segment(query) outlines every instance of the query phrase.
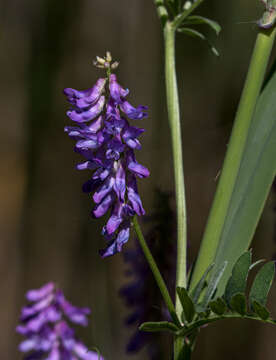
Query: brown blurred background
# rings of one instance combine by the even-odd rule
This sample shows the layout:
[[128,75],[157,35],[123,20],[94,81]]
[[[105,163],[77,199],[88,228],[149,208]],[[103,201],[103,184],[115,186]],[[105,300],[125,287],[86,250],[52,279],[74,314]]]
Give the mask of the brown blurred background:
[[[173,191],[172,164],[164,92],[162,37],[161,29],[152,0],[0,0],[1,129],[0,138],[1,155],[0,180],[1,197],[0,286],[0,360],[10,360],[23,358],[16,349],[20,338],[14,332],[26,289],[38,287],[50,280],[57,282],[71,301],[81,306],[89,305],[93,310],[89,327],[81,332],[87,343],[96,345],[101,349],[107,360],[146,359],[147,355],[142,352],[135,356],[125,356],[125,345],[131,331],[123,326],[123,320],[128,312],[118,294],[119,287],[126,283],[124,272],[126,268],[121,255],[103,260],[98,256],[98,249],[104,246],[100,231],[103,221],[94,221],[88,216],[92,205],[89,197],[81,192],[81,186],[89,174],[73,170],[78,158],[72,151],[73,143],[63,132],[64,125],[70,123],[64,114],[67,107],[62,91],[64,87],[89,88],[100,74],[91,65],[95,56],[104,54],[108,49],[120,63],[118,74],[120,83],[131,90],[130,100],[135,104],[149,105],[149,117],[141,125],[147,130],[142,140],[143,148],[137,158],[151,170],[151,178],[140,182],[140,191],[148,214],[151,210],[154,188]],[[210,33],[222,56],[215,59],[204,42],[179,36],[177,44],[177,62],[182,110],[182,122],[189,222],[190,261],[195,258],[216,184],[215,178],[221,166],[232,123],[257,31],[254,23],[241,24],[259,19],[262,7],[257,0],[227,1],[206,0],[198,12],[219,21],[224,29],[218,39]],[[258,324],[235,321],[211,326],[201,332],[194,359],[241,359],[249,357],[253,360],[276,358],[275,328]],[[273,241],[275,216],[272,209],[276,200],[271,194],[254,243],[254,256],[271,258],[276,246]],[[276,314],[276,291],[270,302]]]

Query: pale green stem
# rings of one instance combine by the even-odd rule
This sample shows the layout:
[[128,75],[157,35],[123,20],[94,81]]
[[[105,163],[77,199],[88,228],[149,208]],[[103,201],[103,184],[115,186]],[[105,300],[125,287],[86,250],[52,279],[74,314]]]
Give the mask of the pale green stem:
[[219,243],[228,209],[240,166],[249,130],[258,98],[263,82],[268,62],[275,36],[276,29],[266,31],[260,31],[257,38],[249,69],[233,128],[218,186],[202,242],[197,262],[192,277],[191,288],[193,288],[198,282],[207,268],[214,260]]
[[[164,28],[165,54],[165,69],[166,87],[168,114],[169,122],[171,131],[175,184],[177,211],[177,258],[176,281],[176,286],[186,287],[186,246],[187,240],[186,217],[186,205],[185,196],[184,175],[183,166],[182,143],[180,117],[178,93],[175,64],[175,29],[170,22],[167,22]],[[176,337],[174,347],[174,359],[180,359],[180,353],[182,348],[183,340]],[[176,312],[179,318],[181,316],[182,308],[177,295],[176,297]]]
[[[164,29],[165,49],[165,67],[166,87],[167,97],[168,115],[171,132],[175,182],[177,210],[177,263],[176,286],[186,287],[186,204],[185,199],[184,176],[183,167],[182,144],[178,92],[175,68],[175,30],[168,21]],[[180,302],[176,301],[176,310],[179,315],[181,308]]]
[[174,305],[169,293],[166,285],[162,276],[154,259],[146,242],[144,237],[137,219],[137,218],[136,214],[133,219],[133,224],[141,247],[147,261],[151,269],[157,284],[163,297],[164,301],[173,320],[179,324],[180,324],[178,318],[176,314]]

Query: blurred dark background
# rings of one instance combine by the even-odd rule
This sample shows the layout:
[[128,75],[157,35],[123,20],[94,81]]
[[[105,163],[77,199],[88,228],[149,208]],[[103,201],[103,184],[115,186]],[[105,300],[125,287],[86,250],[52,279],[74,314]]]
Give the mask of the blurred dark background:
[[[92,205],[90,198],[81,192],[81,186],[89,174],[73,170],[78,157],[73,151],[73,142],[63,133],[63,127],[70,122],[64,114],[67,107],[62,91],[65,86],[80,89],[91,87],[101,74],[92,65],[92,59],[110,49],[114,58],[120,61],[118,75],[120,83],[131,90],[130,99],[133,104],[145,104],[149,106],[149,118],[140,123],[147,131],[142,138],[143,148],[137,158],[151,170],[151,178],[140,182],[140,190],[146,211],[151,214],[155,188],[173,192],[172,162],[164,92],[162,33],[152,1],[148,0],[2,0],[0,4],[1,128],[0,145],[1,149],[0,186],[1,191],[0,292],[0,360],[9,360],[23,358],[16,348],[20,339],[14,332],[26,289],[38,287],[50,280],[55,281],[75,305],[92,307],[90,326],[81,332],[87,344],[96,345],[101,349],[107,360],[148,358],[145,352],[129,356],[125,355],[125,346],[132,329],[124,327],[124,319],[129,312],[118,294],[120,287],[130,281],[125,278],[126,265],[121,254],[104,260],[98,256],[98,249],[103,247],[103,239],[100,234],[103,221],[92,220],[89,215]],[[189,239],[189,262],[195,258],[216,185],[216,176],[221,166],[239,97],[257,32],[254,22],[261,15],[261,4],[256,0],[230,1],[206,0],[198,12],[219,21],[223,29],[219,38],[209,34],[221,53],[220,58],[215,58],[205,43],[182,36],[177,39],[177,62],[181,104],[186,184],[187,188]],[[211,326],[201,332],[194,359],[242,359],[249,356],[252,360],[275,359],[276,350],[275,329],[259,324],[235,321]],[[276,198],[271,193],[254,242],[254,257],[272,258],[276,247],[273,230],[275,219],[273,209]],[[276,291],[269,302],[276,313]]]

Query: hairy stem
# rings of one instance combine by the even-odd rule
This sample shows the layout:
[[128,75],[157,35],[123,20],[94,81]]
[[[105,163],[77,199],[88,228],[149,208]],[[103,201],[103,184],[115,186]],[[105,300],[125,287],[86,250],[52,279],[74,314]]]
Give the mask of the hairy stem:
[[137,218],[136,214],[133,219],[133,223],[140,245],[148,263],[151,269],[157,284],[163,297],[164,301],[173,320],[179,324],[180,324],[178,318],[176,314],[174,305],[169,293],[167,287],[161,274],[156,263],[146,242],[144,237],[137,219]]
[[223,167],[218,186],[209,217],[199,254],[193,274],[191,285],[192,289],[197,284],[206,269],[214,260],[217,251],[225,220],[237,178],[248,134],[258,98],[263,82],[276,31],[276,29],[265,31],[260,31],[257,38],[249,69],[245,84],[239,105]]

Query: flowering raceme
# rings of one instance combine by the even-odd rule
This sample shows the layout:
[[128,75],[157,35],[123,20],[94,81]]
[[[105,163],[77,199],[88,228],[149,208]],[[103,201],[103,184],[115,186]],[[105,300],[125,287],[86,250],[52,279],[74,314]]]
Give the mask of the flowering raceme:
[[83,186],[83,191],[88,193],[92,192],[95,206],[91,214],[97,219],[111,209],[110,217],[102,232],[108,242],[106,248],[100,251],[102,257],[110,256],[122,250],[122,246],[128,241],[130,233],[130,220],[136,214],[140,216],[146,214],[138,193],[136,177],[143,178],[150,176],[148,169],[137,162],[135,157],[134,150],[142,149],[138,138],[145,130],[130,125],[127,118],[137,120],[144,119],[147,115],[145,106],[134,107],[125,99],[129,92],[118,84],[116,75],[111,73],[112,68],[117,67],[117,63],[111,64],[111,57],[108,52],[106,58],[97,58],[96,66],[107,69],[107,77],[99,79],[93,87],[87,90],[80,91],[70,88],[63,89],[67,99],[73,107],[67,112],[67,116],[79,126],[66,126],[65,130],[72,139],[76,140],[75,151],[84,157],[85,161],[77,165],[78,170],[88,169],[94,171],[91,177]]
[[20,351],[27,353],[32,352],[23,359],[28,360],[40,360],[44,359],[51,360],[75,360],[79,359],[86,360],[99,360],[98,354],[92,351],[88,351],[87,347],[80,341],[75,338],[74,331],[68,324],[66,318],[72,322],[79,325],[86,326],[88,322],[87,316],[90,312],[90,308],[79,308],[74,306],[66,300],[61,290],[55,288],[54,283],[48,283],[39,289],[28,291],[26,295],[27,300],[33,303],[22,308],[20,320],[21,324],[16,328],[17,332],[27,337],[19,346]]

